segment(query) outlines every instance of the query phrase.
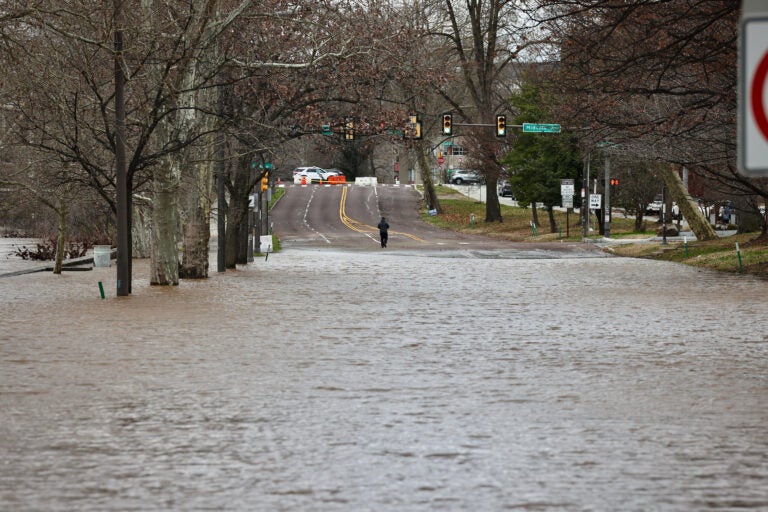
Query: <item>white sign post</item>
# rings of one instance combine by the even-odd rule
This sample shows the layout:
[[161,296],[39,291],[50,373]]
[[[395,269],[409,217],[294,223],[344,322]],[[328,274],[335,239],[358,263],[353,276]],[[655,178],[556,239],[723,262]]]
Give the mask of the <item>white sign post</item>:
[[768,176],[768,8],[762,0],[742,0],[742,17],[740,29],[739,77],[738,168],[742,174],[752,177]]
[[602,196],[599,194],[590,194],[589,199],[589,208],[592,209],[600,209],[601,207],[601,202]]

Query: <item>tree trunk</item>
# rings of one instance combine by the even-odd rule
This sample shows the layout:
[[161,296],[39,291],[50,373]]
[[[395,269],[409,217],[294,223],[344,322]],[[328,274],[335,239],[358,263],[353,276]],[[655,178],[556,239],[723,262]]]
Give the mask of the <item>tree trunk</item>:
[[209,261],[210,223],[210,206],[207,210],[202,204],[189,212],[184,228],[184,241],[181,267],[179,273],[179,278],[198,279],[208,278]]
[[150,258],[152,253],[152,230],[151,226],[152,214],[151,206],[142,200],[140,204],[133,202],[131,228],[131,245],[132,257],[141,258]]
[[540,224],[538,217],[538,212],[537,208],[536,203],[534,200],[531,204],[532,212],[532,218],[533,222],[537,227],[541,225]]
[[438,214],[443,212],[439,202],[432,179],[432,175],[427,156],[428,149],[425,145],[423,141],[419,141],[416,147],[418,162],[420,168],[423,184],[425,201],[428,209],[436,210]]
[[187,215],[183,233],[184,241],[183,246],[182,263],[180,269],[180,278],[200,279],[208,277],[210,240],[210,220],[212,208],[213,182],[214,163],[212,159],[205,159],[193,167],[193,183],[185,195],[187,204]]
[[[503,222],[498,194],[496,193],[498,182],[497,175],[486,176],[486,222]],[[534,213],[535,211],[535,204],[534,206]]]
[[152,234],[153,248],[151,262],[151,274],[150,285],[178,285],[179,273],[178,230],[179,225],[178,218],[178,171],[174,168],[177,164],[170,158],[165,158],[156,168],[153,183]]
[[237,263],[247,263],[242,260],[240,253],[242,231],[241,227],[247,220],[248,205],[247,196],[244,202],[240,196],[232,196],[227,211],[226,248],[225,246],[226,264],[226,268],[232,269],[236,268]]
[[554,207],[550,205],[547,208],[550,225],[550,232],[553,233],[557,233],[557,226],[554,214]]
[[66,220],[67,210],[66,203],[62,202],[60,207],[57,210],[59,224],[58,229],[57,244],[56,248],[55,261],[53,272],[55,274],[61,274],[67,235],[67,224]]
[[697,239],[701,241],[708,240],[716,240],[718,237],[714,229],[690,196],[683,183],[681,178],[672,165],[662,165],[660,168],[661,174],[673,200],[678,204],[680,211],[686,219]]
[[641,208],[639,206],[635,214],[634,229],[637,232],[641,232],[643,228],[643,224],[644,214]]
[[605,234],[603,216],[603,210],[601,209],[596,209],[595,211],[595,215],[597,219],[597,221],[598,231],[600,235],[604,235]]

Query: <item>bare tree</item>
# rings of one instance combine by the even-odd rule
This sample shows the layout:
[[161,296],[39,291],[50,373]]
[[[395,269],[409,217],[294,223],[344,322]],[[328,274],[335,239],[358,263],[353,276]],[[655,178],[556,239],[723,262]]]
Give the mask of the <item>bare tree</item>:
[[[457,66],[461,88],[455,89],[444,87],[441,92],[457,116],[457,120],[467,124],[482,125],[487,127],[469,131],[468,138],[476,149],[475,159],[480,161],[488,190],[495,190],[501,171],[500,159],[502,152],[495,135],[496,115],[507,111],[506,93],[508,86],[506,73],[516,60],[523,49],[535,43],[530,37],[531,28],[523,17],[522,2],[510,0],[493,0],[489,1],[473,0],[443,0],[435,4],[443,7],[444,16],[435,18],[437,22],[432,30],[433,34],[442,38],[451,51],[451,59],[449,63]],[[487,194],[486,211],[486,222],[502,222],[502,217],[497,194]]]
[[[739,3],[707,0],[654,2],[609,0],[600,2],[583,0],[563,1],[552,0],[539,13],[550,29],[560,54],[561,72],[552,86],[565,101],[561,103],[561,115],[588,129],[583,133],[594,141],[609,139],[622,145],[624,151],[639,158],[664,162],[707,176],[730,194],[768,196],[768,181],[745,178],[736,171],[736,49]],[[679,188],[679,180],[667,180],[675,195],[682,197],[686,192]],[[703,225],[696,235],[705,238],[712,236]],[[697,215],[695,208],[689,214]]]

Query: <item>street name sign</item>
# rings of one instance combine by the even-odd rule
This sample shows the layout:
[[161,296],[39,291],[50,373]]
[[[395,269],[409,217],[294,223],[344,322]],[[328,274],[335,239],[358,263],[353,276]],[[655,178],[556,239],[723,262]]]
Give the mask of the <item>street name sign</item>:
[[739,171],[746,176],[751,177],[768,176],[768,8],[763,0],[742,0],[742,17],[740,27],[738,100],[739,98],[738,146],[737,157]]
[[561,124],[550,124],[528,123],[523,123],[522,127],[524,132],[529,132],[527,133],[535,132],[560,133],[561,129]]

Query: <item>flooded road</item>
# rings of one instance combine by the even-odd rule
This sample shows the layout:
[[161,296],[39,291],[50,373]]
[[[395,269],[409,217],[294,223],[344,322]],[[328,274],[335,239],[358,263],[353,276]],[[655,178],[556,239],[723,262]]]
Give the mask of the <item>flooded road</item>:
[[[61,274],[39,273],[0,279],[0,510],[485,511],[611,511],[768,510],[768,340],[765,317],[765,282],[748,276],[724,275],[666,263],[616,258],[518,259],[467,251],[450,254],[398,252],[396,247],[386,252],[289,249],[201,282],[184,281],[176,288],[148,287],[148,262],[136,260],[132,296],[115,298],[115,267]],[[107,299],[99,299],[98,281],[103,281]]]

